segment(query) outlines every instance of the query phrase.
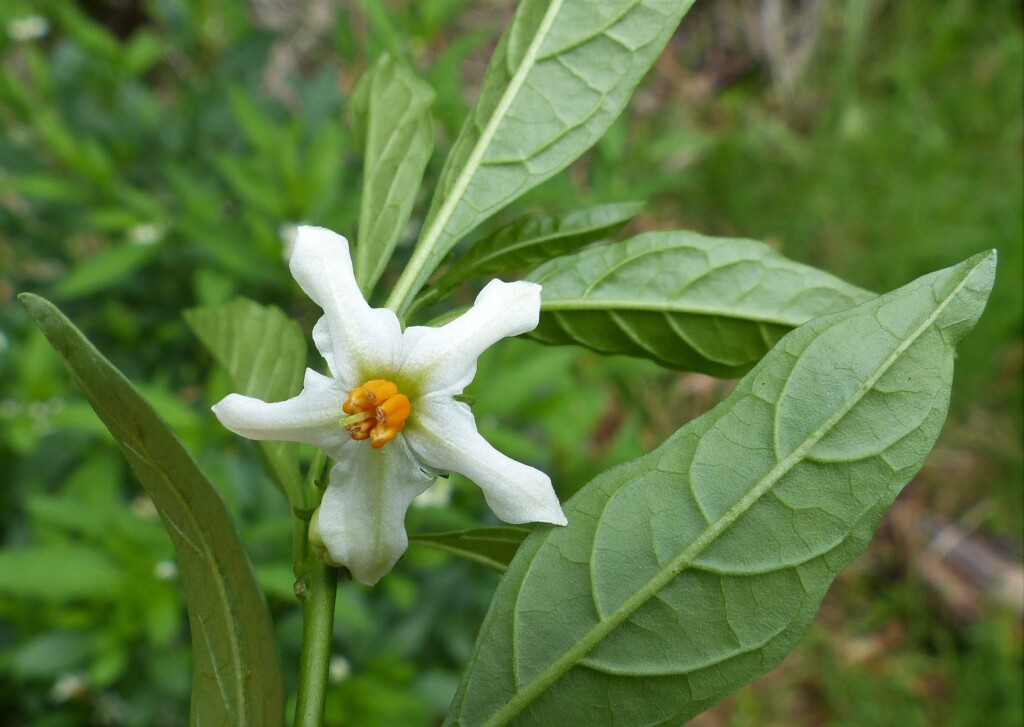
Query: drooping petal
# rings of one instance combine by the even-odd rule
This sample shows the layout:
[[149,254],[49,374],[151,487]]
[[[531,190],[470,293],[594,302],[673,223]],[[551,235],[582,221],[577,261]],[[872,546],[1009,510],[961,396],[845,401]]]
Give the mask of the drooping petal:
[[501,338],[517,335],[535,329],[539,320],[541,285],[523,281],[508,283],[493,279],[479,294],[472,308],[458,318],[439,328],[411,327],[405,331],[402,355],[402,374],[419,380],[424,391],[452,393],[460,393],[475,375],[477,359],[483,351]]
[[404,522],[406,512],[413,499],[428,488],[434,480],[421,471],[404,441],[400,437],[378,451],[361,443],[349,450],[345,459],[334,466],[317,515],[319,535],[333,560],[347,567],[356,579],[371,586],[391,570],[408,546]]
[[326,360],[333,376],[349,389],[356,387],[374,371],[392,371],[396,368],[401,347],[401,328],[395,313],[388,309],[372,309],[362,296],[355,279],[347,239],[325,228],[300,226],[290,264],[291,272],[304,292],[324,310],[324,317],[314,330],[314,342]]
[[302,391],[298,395],[285,401],[270,403],[251,397],[231,393],[212,408],[214,413],[226,428],[248,439],[290,441],[308,443],[325,451],[333,458],[338,458],[344,445],[352,441],[338,422],[343,415],[342,406],[348,394],[331,378],[307,368]]
[[441,472],[458,472],[475,482],[483,491],[489,507],[502,520],[509,523],[544,522],[562,525],[567,523],[549,477],[541,471],[510,458],[495,449],[478,432],[473,415],[467,406],[446,396],[432,393],[417,401],[416,425],[405,430],[405,438],[414,455],[425,465]]

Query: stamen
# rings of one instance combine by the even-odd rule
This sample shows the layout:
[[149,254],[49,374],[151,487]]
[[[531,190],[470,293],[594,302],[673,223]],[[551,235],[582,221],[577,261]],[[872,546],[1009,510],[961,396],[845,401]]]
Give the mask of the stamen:
[[376,406],[398,393],[397,386],[390,381],[378,379],[368,381],[351,392],[349,399],[346,403],[353,407],[355,411],[360,411],[370,407]]
[[369,418],[360,422],[345,427],[353,440],[361,441],[370,438],[376,421]]
[[392,382],[381,379],[368,381],[351,391],[349,397],[342,405],[342,409],[347,416],[340,419],[339,424],[345,427],[351,437],[358,441],[370,439],[372,448],[379,449],[392,440],[404,427],[411,410],[411,404],[407,396],[399,393],[396,385]]
[[[345,427],[362,422],[376,415],[372,409],[368,409],[366,410],[356,412],[347,417],[342,418],[339,422],[340,426]],[[343,404],[343,410],[345,410],[345,406]]]
[[390,424],[404,426],[404,423],[411,411],[411,406],[408,397],[402,394],[398,394],[388,399],[376,408],[376,418],[381,425],[387,426]]

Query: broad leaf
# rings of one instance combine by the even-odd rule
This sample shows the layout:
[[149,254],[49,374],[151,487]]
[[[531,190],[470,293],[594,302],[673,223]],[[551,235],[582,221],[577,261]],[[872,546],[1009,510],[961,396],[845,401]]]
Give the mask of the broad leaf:
[[530,268],[553,258],[570,253],[590,243],[610,237],[640,212],[644,204],[637,202],[598,205],[559,215],[535,214],[525,215],[502,227],[474,244],[444,275],[431,285],[428,292],[430,300],[440,300],[467,279],[477,276],[487,276],[512,270]]
[[18,296],[55,349],[61,354],[97,414],[113,435],[132,468],[156,506],[174,544],[187,599],[193,644],[192,724],[273,725],[282,723],[283,689],[270,616],[250,564],[222,499],[166,424],[138,394],[125,377],[104,358],[54,305],[37,296],[28,293]]
[[401,312],[454,244],[478,225],[530,189],[559,172],[592,146],[624,108],[637,84],[659,54],[693,0],[605,0],[600,3],[583,0],[523,0],[493,55],[477,101],[449,154],[423,228],[418,252],[392,295]]
[[437,549],[477,562],[500,572],[504,572],[523,541],[531,532],[530,528],[514,526],[497,526],[476,528],[457,532],[409,534],[410,546],[419,546]]
[[806,631],[828,587],[841,569],[865,548],[882,514],[924,461],[941,428],[948,405],[956,343],[975,324],[993,282],[995,256],[991,252],[920,279],[895,292],[843,312],[815,319],[782,339],[721,405],[681,429],[653,453],[600,475],[565,505],[568,527],[541,527],[523,544],[497,591],[446,724],[454,725],[679,725],[778,663]]
[[404,65],[385,54],[361,80],[353,99],[357,129],[365,142],[364,177],[358,228],[358,244],[354,246],[354,271],[364,294],[368,295],[382,274],[408,221],[425,168],[433,149],[433,136],[430,110],[434,97],[433,91]]
[[[297,394],[301,388],[307,353],[305,339],[300,327],[274,306],[262,306],[243,297],[224,304],[188,310],[184,314],[186,321],[215,359],[228,373],[235,392],[272,402],[285,400]],[[271,475],[293,507],[308,507],[298,465],[298,446],[292,442],[259,441],[257,445]]]
[[745,374],[786,332],[817,316],[842,310],[874,297],[869,292],[850,285],[822,271],[786,259],[763,244],[748,240],[705,237],[691,232],[654,232],[550,261],[526,278],[543,285],[541,322],[531,336],[549,344],[578,344],[606,354],[627,354],[651,359],[667,367],[731,378]]

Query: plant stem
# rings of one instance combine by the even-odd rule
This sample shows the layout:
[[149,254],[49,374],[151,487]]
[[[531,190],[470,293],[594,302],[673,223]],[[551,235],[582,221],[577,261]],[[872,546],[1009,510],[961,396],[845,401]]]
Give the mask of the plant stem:
[[[338,573],[338,569],[328,565],[313,553],[308,539],[309,519],[296,513],[293,536],[293,558],[296,581],[296,594],[302,603],[303,615],[303,626],[298,689],[294,727],[321,727],[323,722],[332,639]],[[306,491],[317,504],[322,495],[315,483],[325,472],[327,460],[324,454],[318,450],[309,468]]]
[[332,648],[332,638],[338,571],[311,554],[307,561],[306,578],[302,581],[307,589],[303,603],[303,629],[295,723],[295,727],[321,727],[323,721],[329,666]]

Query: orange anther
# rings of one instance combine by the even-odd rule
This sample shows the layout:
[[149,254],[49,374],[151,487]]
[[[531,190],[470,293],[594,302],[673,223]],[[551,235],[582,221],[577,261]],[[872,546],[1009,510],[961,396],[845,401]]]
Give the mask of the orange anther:
[[380,379],[368,381],[351,391],[349,397],[342,405],[342,409],[348,416],[341,419],[341,425],[345,427],[351,437],[358,441],[370,439],[372,448],[379,449],[392,440],[404,427],[411,410],[411,404],[407,396],[399,393],[396,385],[392,382]]
[[384,426],[403,426],[411,411],[411,406],[408,397],[402,394],[397,394],[384,401],[376,410],[376,417],[378,422]]
[[370,438],[372,430],[376,423],[376,419],[370,418],[347,426],[346,428],[352,439],[359,441]]
[[399,392],[397,386],[390,381],[378,379],[368,381],[351,391],[346,404],[352,407],[353,411],[348,413],[353,413],[377,406]]

